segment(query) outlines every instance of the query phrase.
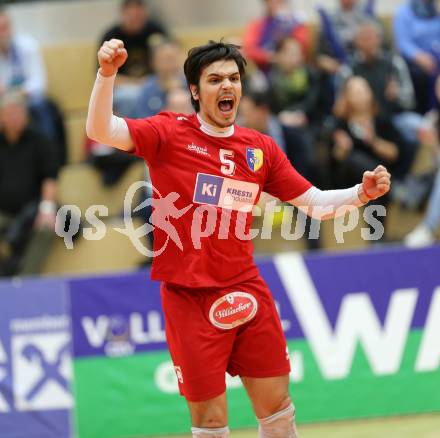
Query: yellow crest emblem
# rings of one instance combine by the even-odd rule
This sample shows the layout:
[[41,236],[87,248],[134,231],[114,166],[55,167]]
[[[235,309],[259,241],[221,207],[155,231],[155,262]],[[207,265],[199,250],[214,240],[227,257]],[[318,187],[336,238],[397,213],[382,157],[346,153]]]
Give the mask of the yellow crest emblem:
[[247,147],[246,153],[247,163],[250,169],[255,172],[259,170],[262,166],[264,161],[263,151],[259,148],[255,148]]

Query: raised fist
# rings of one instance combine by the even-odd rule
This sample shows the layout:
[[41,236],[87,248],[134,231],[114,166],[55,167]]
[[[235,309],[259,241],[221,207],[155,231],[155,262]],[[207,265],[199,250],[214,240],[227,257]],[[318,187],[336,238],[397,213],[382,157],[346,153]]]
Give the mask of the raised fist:
[[362,184],[363,192],[369,200],[375,199],[386,194],[390,190],[391,180],[391,176],[383,165],[379,165],[372,171],[368,171],[364,172],[363,177]]
[[128,56],[126,49],[125,50],[123,41],[116,39],[112,39],[109,41],[105,41],[100,48],[98,52],[98,60],[100,68],[100,73],[104,76],[111,76],[117,73],[118,69],[124,64]]

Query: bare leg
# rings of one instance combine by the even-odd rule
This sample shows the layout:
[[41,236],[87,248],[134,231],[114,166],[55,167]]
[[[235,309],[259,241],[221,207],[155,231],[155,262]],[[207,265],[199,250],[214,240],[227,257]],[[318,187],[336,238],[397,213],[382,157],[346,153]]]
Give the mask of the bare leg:
[[265,418],[285,408],[291,404],[291,400],[288,391],[289,375],[266,378],[258,378],[242,377],[241,379],[246,390],[251,400],[257,418]]
[[227,408],[226,395],[224,392],[223,394],[214,398],[200,402],[187,402],[189,407],[192,421],[192,427],[193,437],[197,437],[221,438],[225,438],[229,436],[229,432],[227,426],[228,421],[227,416]]
[[266,378],[259,378],[241,377],[242,381],[250,398],[259,423],[259,438],[298,438],[295,422],[295,417],[294,408],[288,392],[289,376],[285,376]]

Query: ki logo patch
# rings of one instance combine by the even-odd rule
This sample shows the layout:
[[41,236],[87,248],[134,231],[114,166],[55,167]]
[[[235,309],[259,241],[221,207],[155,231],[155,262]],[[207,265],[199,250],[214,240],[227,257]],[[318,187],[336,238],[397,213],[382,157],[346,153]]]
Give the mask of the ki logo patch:
[[259,192],[259,186],[255,183],[207,174],[199,173],[197,175],[194,193],[193,202],[200,204],[207,204],[222,208],[232,209],[237,211],[240,210],[246,212],[251,211]]
[[58,333],[14,335],[12,339],[12,369],[15,406],[18,411],[42,410],[51,409],[64,409],[72,407],[72,399],[70,391],[71,369],[70,341],[68,333]]

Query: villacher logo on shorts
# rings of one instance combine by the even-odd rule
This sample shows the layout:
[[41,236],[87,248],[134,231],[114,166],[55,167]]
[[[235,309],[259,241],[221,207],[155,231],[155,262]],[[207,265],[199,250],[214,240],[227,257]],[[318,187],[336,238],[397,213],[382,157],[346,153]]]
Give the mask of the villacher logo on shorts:
[[179,383],[183,384],[183,374],[180,366],[174,366],[175,371],[178,382],[181,382]]
[[231,292],[216,300],[212,305],[209,312],[209,319],[214,326],[223,329],[228,330],[243,324],[251,320],[256,315],[258,308],[258,303],[254,296],[248,293],[236,291],[237,292]]

